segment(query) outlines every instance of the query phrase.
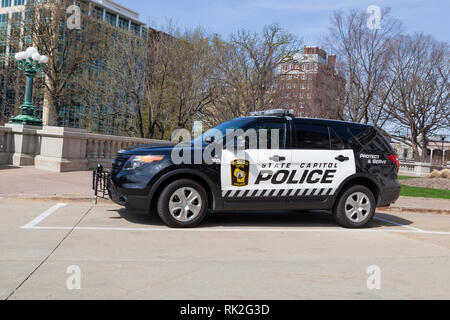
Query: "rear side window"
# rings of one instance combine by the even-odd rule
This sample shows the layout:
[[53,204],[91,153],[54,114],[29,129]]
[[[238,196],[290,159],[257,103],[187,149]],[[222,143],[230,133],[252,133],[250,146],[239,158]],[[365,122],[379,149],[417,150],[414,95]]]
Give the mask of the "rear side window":
[[294,133],[294,149],[307,150],[330,150],[330,135],[329,130],[327,126],[315,125],[311,125],[305,124],[298,122],[294,122],[293,135]]

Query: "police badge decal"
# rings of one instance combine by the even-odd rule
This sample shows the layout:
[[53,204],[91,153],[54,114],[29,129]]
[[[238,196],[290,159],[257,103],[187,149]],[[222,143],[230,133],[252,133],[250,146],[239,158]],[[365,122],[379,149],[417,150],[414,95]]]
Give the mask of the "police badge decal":
[[248,186],[249,182],[249,175],[250,165],[249,161],[243,160],[236,160],[231,163],[231,181],[233,186],[238,187],[243,187]]

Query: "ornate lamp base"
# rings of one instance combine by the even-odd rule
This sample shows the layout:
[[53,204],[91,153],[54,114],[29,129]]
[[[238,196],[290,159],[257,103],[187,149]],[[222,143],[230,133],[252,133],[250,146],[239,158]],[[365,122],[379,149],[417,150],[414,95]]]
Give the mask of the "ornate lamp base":
[[37,126],[42,126],[43,124],[42,120],[37,118],[33,116],[24,115],[20,115],[11,119],[10,122],[12,124],[19,124]]
[[42,126],[43,124],[42,120],[34,116],[34,109],[33,105],[29,103],[25,103],[21,108],[22,114],[15,117],[10,120],[11,125],[12,124],[21,124],[25,125]]

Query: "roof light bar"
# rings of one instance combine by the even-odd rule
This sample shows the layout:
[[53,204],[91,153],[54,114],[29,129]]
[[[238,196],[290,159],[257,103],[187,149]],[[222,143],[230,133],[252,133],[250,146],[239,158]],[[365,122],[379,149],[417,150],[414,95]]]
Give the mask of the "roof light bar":
[[290,116],[294,116],[295,114],[294,110],[284,109],[276,109],[272,110],[269,110],[252,112],[251,111],[250,116],[268,116],[279,117]]

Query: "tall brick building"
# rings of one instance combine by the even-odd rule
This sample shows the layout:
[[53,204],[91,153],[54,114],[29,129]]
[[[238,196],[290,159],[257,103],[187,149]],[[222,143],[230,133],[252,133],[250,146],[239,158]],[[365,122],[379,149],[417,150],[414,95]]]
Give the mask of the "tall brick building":
[[305,117],[336,119],[340,118],[344,106],[345,90],[345,80],[340,76],[336,70],[336,55],[329,55],[323,50],[318,47],[304,47],[304,53],[295,55],[291,63],[282,64],[279,68],[278,73],[278,106],[295,110],[298,116]]

